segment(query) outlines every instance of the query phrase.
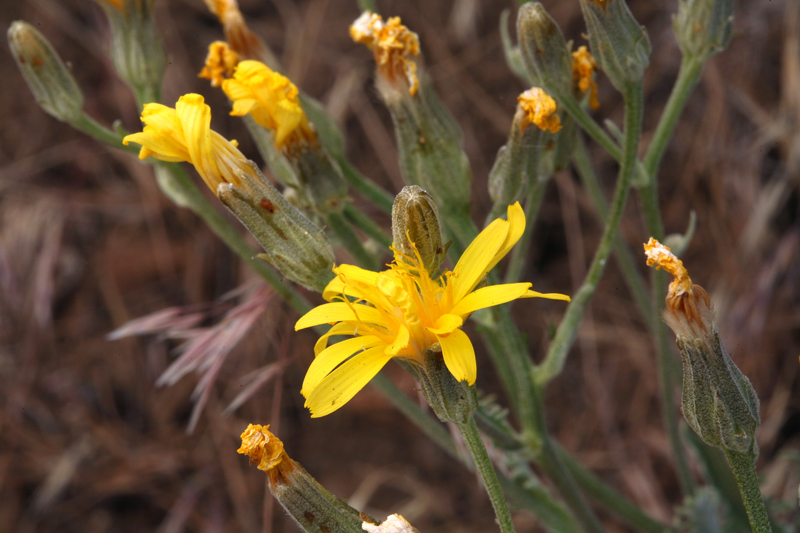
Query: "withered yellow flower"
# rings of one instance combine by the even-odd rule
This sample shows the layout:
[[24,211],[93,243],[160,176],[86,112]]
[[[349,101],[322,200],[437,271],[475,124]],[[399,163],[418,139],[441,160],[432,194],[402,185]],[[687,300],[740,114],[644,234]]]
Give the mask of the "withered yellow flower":
[[392,83],[403,80],[407,83],[409,95],[415,95],[419,86],[417,75],[417,64],[413,58],[419,55],[419,40],[417,34],[411,31],[401,23],[400,17],[391,17],[385,23],[379,15],[366,11],[350,26],[350,35],[354,41],[365,45],[373,51],[375,60],[379,73]]
[[250,114],[257,123],[266,128],[275,131],[274,141],[278,149],[289,148],[300,140],[313,141],[316,136],[300,103],[298,89],[288,78],[272,70],[261,62],[250,60],[239,62],[232,78],[224,81],[222,85],[223,90],[233,102],[232,116],[243,116]]
[[239,54],[242,58],[263,60],[267,54],[266,47],[262,41],[249,29],[239,8],[236,0],[204,0],[210,11],[216,15],[223,27],[225,37],[231,48]]
[[224,41],[215,41],[209,45],[208,52],[204,67],[198,75],[201,78],[210,79],[212,87],[217,87],[221,86],[224,80],[231,77],[236,67],[240,61],[240,57],[238,53],[230,47],[228,43]]
[[250,423],[241,436],[242,446],[236,451],[240,454],[247,455],[250,459],[250,463],[268,474],[271,484],[297,469],[297,464],[285,453],[283,442],[269,431],[269,425],[265,426]]
[[693,284],[682,261],[673,254],[670,249],[651,237],[648,243],[644,244],[644,248],[647,259],[647,265],[663,269],[674,276],[674,280],[670,283],[666,300],[666,310],[664,314],[664,319],[676,334],[691,338],[700,338],[708,342],[713,320],[713,311],[708,294],[701,286]]
[[205,104],[202,96],[197,94],[187,94],[180,98],[174,109],[157,103],[144,104],[141,119],[145,124],[142,132],[129,135],[123,139],[123,144],[127,145],[132,142],[142,145],[139,155],[140,160],[151,156],[162,161],[191,163],[215,195],[221,183],[241,184],[237,174],[253,172],[246,159],[233,142],[229,141],[210,128],[211,114],[209,106]]
[[596,70],[596,63],[586,46],[580,46],[577,51],[572,53],[573,59],[573,82],[577,84],[578,89],[584,94],[589,90],[589,104],[592,109],[599,108],[597,83],[591,78]]
[[[314,418],[324,416],[341,407],[371,380],[390,359],[398,358],[423,367],[425,350],[436,345],[440,347],[446,367],[456,379],[472,385],[477,377],[475,354],[471,341],[461,328],[465,320],[475,311],[521,298],[538,297],[569,301],[569,297],[561,294],[544,294],[530,290],[531,283],[502,284],[475,289],[488,272],[506,255],[524,233],[525,215],[518,202],[508,207],[507,220],[497,219],[487,226],[468,247],[452,271],[448,271],[432,280],[415,248],[413,256],[394,249],[395,258],[388,271],[374,272],[350,265],[341,265],[333,270],[338,276],[328,284],[322,296],[330,302],[310,311],[296,323],[296,330],[328,323],[334,325],[315,345],[316,356],[307,373],[301,391]],[[335,335],[351,335],[355,337],[328,346],[328,339]]]
[[526,120],[521,123],[523,129],[531,122],[543,130],[548,130],[552,133],[558,132],[561,128],[560,120],[556,112],[556,101],[551,97],[541,88],[535,87],[522,93],[518,98],[519,104],[526,114]]

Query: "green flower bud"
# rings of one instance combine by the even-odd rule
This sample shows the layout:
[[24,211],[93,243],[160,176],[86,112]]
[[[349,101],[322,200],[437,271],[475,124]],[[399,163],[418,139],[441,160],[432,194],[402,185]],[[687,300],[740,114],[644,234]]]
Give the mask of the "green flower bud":
[[153,5],[156,0],[97,0],[107,14],[112,34],[110,54],[116,73],[138,93],[156,96],[153,92],[159,90],[166,65],[165,55],[153,20]]
[[438,209],[432,197],[425,190],[415,185],[404,187],[395,199],[392,210],[392,233],[395,249],[404,254],[413,256],[415,247],[427,272],[434,278],[445,257],[447,248],[443,243],[441,226],[439,220]]
[[521,54],[532,85],[544,88],[548,93],[558,96],[567,94],[571,91],[572,77],[572,58],[560,28],[539,2],[532,2],[523,5],[519,10],[517,22],[517,28]]
[[679,45],[684,56],[704,61],[723,50],[728,46],[731,36],[731,25],[733,17],[733,0],[680,0],[677,15],[673,18],[674,29]]
[[269,261],[288,278],[311,290],[321,292],[333,277],[331,270],[335,261],[333,251],[325,234],[284,198],[261,174],[253,164],[249,163],[254,172],[240,174],[241,186],[223,182],[218,188],[217,194],[222,203],[231,210],[256,238],[267,252],[258,256]]
[[634,18],[624,0],[581,0],[581,5],[588,30],[589,39],[592,53],[600,69],[604,71],[616,88],[622,91],[628,84],[641,81],[644,71],[648,65],[651,46],[646,30]]
[[251,463],[267,473],[269,489],[273,496],[295,521],[302,531],[309,533],[363,533],[362,523],[377,524],[375,520],[351,507],[324,488],[297,462],[291,459],[285,451],[283,443],[268,430],[269,426],[250,424],[241,436],[242,444],[237,453],[249,456]]
[[683,264],[670,250],[651,238],[645,246],[648,265],[656,265],[672,274],[675,278],[669,287],[664,318],[675,334],[682,361],[683,377],[682,410],[687,423],[707,444],[733,452],[758,454],[755,434],[760,423],[758,398],[750,382],[731,360],[720,340],[719,332],[714,322],[714,313],[707,293],[703,288],[692,283]]
[[78,120],[83,114],[83,94],[68,69],[45,37],[28,23],[21,21],[14,21],[8,31],[8,39],[11,50],[18,67],[38,103],[44,111],[61,121],[70,122]]

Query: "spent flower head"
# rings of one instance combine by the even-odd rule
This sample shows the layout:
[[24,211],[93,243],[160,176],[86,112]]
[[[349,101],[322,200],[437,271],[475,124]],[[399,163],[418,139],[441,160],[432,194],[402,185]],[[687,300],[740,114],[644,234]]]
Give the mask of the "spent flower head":
[[589,92],[589,104],[592,109],[599,109],[598,93],[597,84],[593,77],[597,67],[594,59],[588,50],[586,46],[580,46],[577,51],[572,53],[573,59],[573,82],[582,95]]
[[[477,374],[474,348],[468,336],[461,329],[464,322],[473,312],[520,298],[535,297],[569,300],[565,295],[540,293],[530,290],[531,283],[516,283],[476,288],[486,274],[510,251],[525,229],[525,214],[517,203],[508,207],[507,220],[497,219],[486,227],[467,248],[452,271],[446,271],[435,280],[430,277],[416,249],[412,255],[394,249],[395,258],[388,271],[372,272],[349,264],[334,268],[337,277],[328,284],[322,296],[330,302],[310,311],[296,323],[296,330],[328,323],[334,326],[315,344],[316,357],[308,371],[301,391],[314,418],[324,416],[338,409],[368,383],[393,357],[423,368],[426,352],[433,347],[440,349],[446,366],[456,381],[474,385]],[[334,335],[351,335],[355,337],[328,346],[328,339]]]
[[274,58],[271,52],[259,37],[249,29],[240,10],[236,0],[204,0],[210,11],[216,15],[223,27],[226,41],[230,43],[230,47],[244,59],[255,59],[269,63],[274,65]]
[[365,11],[350,27],[350,35],[354,41],[365,45],[373,51],[376,64],[380,75],[391,84],[401,83],[407,85],[408,94],[415,95],[419,87],[416,58],[420,52],[418,36],[401,23],[400,17],[393,17],[384,22],[380,15]]
[[521,127],[526,128],[531,123],[536,125],[542,130],[547,130],[552,133],[556,133],[561,129],[561,125],[559,117],[556,113],[556,101],[551,97],[541,88],[535,87],[522,93],[518,98],[519,105],[525,113],[526,120],[522,120]]
[[191,93],[180,97],[174,109],[157,103],[145,104],[141,118],[145,125],[142,132],[129,135],[123,139],[123,144],[127,145],[132,142],[142,145],[139,155],[140,160],[151,156],[162,161],[191,163],[212,191],[216,194],[219,186],[224,183],[240,184],[239,174],[253,172],[253,168],[234,143],[229,141],[210,128],[211,112],[201,95]]
[[238,53],[230,47],[228,43],[224,41],[215,41],[209,45],[208,52],[204,67],[198,75],[198,77],[210,80],[212,87],[217,87],[221,86],[224,80],[232,76],[236,67],[240,61],[240,57]]

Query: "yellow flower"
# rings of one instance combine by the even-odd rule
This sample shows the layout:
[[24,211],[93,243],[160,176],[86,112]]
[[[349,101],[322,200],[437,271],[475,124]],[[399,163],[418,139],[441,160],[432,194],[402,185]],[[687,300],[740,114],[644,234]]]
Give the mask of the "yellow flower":
[[240,60],[239,54],[228,45],[228,43],[223,41],[215,41],[209,45],[208,54],[203,68],[198,77],[211,80],[212,87],[219,87],[226,78],[230,78],[233,74],[235,68]]
[[524,92],[517,98],[520,106],[526,114],[526,119],[522,123],[523,130],[528,124],[533,123],[543,130],[548,130],[552,133],[555,133],[561,129],[560,119],[556,113],[556,102],[541,88],[534,87]]
[[264,127],[275,131],[275,143],[278,149],[295,145],[299,140],[313,141],[316,136],[301,106],[298,96],[299,92],[297,88],[289,79],[257,61],[247,60],[238,64],[232,79],[225,80],[222,85],[223,90],[233,102],[232,115],[243,116],[250,114],[257,123]]
[[[301,392],[313,417],[321,417],[338,409],[364,387],[391,358],[398,358],[422,366],[425,349],[439,344],[447,368],[457,380],[473,384],[476,379],[476,361],[472,343],[460,327],[474,311],[524,297],[540,297],[570,301],[569,297],[561,294],[544,294],[530,291],[531,283],[504,284],[475,289],[487,273],[507,254],[524,232],[526,217],[518,202],[508,208],[508,220],[497,219],[484,229],[468,247],[452,271],[447,271],[434,281],[426,271],[416,250],[413,257],[394,250],[396,259],[385,272],[372,272],[348,264],[333,269],[337,276],[325,289],[323,297],[330,302],[311,310],[296,323],[296,330],[329,323],[334,326],[315,344],[316,357],[306,375]],[[351,338],[327,347],[329,337],[335,335],[355,335]]]
[[589,100],[589,104],[592,109],[597,109],[599,106],[597,85],[592,76],[596,69],[596,63],[586,46],[580,46],[578,50],[572,53],[573,59],[573,82],[576,83],[581,93],[585,93],[590,90]]
[[145,104],[141,118],[145,125],[142,132],[129,135],[123,139],[123,145],[132,142],[143,145],[139,155],[140,160],[151,156],[162,161],[175,162],[185,161],[194,165],[199,174],[216,195],[220,183],[241,184],[237,174],[253,172],[247,160],[234,143],[228,141],[210,128],[211,113],[202,96],[197,94],[187,94],[180,98],[174,109],[157,103]]
[[666,301],[666,310],[664,317],[668,324],[676,334],[694,338],[701,338],[709,341],[708,337],[713,323],[713,312],[708,294],[701,286],[693,284],[683,263],[668,248],[651,237],[648,243],[644,244],[644,248],[647,259],[647,265],[663,269],[674,276],[674,280],[670,283]]
[[419,40],[417,34],[408,30],[406,26],[402,25],[400,17],[391,17],[384,23],[380,15],[366,11],[350,26],[350,35],[354,41],[365,45],[373,51],[376,64],[381,74],[393,83],[400,79],[404,79],[408,85],[408,91],[412,96],[416,94],[419,86],[417,75],[417,65],[413,57],[419,56]]

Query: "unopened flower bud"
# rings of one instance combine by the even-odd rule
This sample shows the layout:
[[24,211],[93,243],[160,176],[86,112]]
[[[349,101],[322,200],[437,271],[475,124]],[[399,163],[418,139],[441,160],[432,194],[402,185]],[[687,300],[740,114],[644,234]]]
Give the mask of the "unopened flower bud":
[[81,91],[68,69],[45,37],[28,23],[21,21],[14,21],[8,31],[9,46],[20,71],[39,104],[45,112],[62,121],[69,122],[77,120],[82,114],[83,96]]
[[299,463],[291,459],[285,451],[283,443],[268,430],[269,426],[250,424],[241,436],[242,444],[237,453],[249,456],[250,462],[268,475],[268,486],[273,496],[293,519],[302,530],[308,533],[363,533],[362,523],[374,524],[375,520],[351,507],[329,492],[312,477]]
[[334,276],[331,270],[335,261],[333,251],[325,234],[304,215],[287,201],[260,173],[256,167],[250,163],[251,172],[242,172],[237,183],[221,183],[216,191],[219,198],[248,229],[267,252],[258,256],[269,261],[288,278],[311,290],[321,292]]
[[704,61],[723,50],[728,46],[731,36],[731,27],[733,16],[733,0],[680,0],[677,15],[673,18],[674,29],[679,45],[684,56]]
[[674,276],[666,300],[665,320],[675,334],[682,361],[683,377],[682,410],[688,424],[707,444],[730,451],[758,455],[755,434],[760,423],[758,398],[751,384],[729,357],[720,339],[719,331],[714,322],[714,313],[708,294],[702,287],[693,284],[682,262],[666,247],[651,238],[644,248],[648,265],[662,268]]
[[159,36],[154,23],[153,10],[154,0],[96,0],[107,14],[112,35],[110,54],[115,70],[120,77],[138,92],[150,92],[159,90],[166,65],[166,60]]
[[404,187],[395,199],[392,209],[392,233],[395,249],[403,254],[413,257],[416,251],[421,259],[423,265],[433,279],[445,257],[446,247],[443,242],[441,227],[438,214],[438,209],[432,197],[425,190],[415,185]]
[[646,30],[634,18],[624,0],[580,0],[588,31],[592,53],[600,69],[604,71],[616,88],[622,91],[631,83],[640,82],[648,65],[651,46]]
[[572,80],[572,59],[560,28],[539,2],[531,2],[520,7],[517,22],[518,39],[523,60],[530,78],[534,85],[542,87],[549,92],[556,95],[568,94]]

